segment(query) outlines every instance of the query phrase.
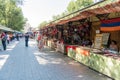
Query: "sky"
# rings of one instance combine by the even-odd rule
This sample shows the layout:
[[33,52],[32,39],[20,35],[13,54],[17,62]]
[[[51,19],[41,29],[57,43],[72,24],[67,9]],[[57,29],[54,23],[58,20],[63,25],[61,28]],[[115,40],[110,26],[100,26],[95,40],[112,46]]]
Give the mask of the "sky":
[[60,14],[66,10],[67,6],[71,0],[25,0],[24,5],[23,3],[22,9],[24,16],[24,17],[28,19],[28,23],[32,26],[30,27],[38,27],[38,26],[41,22],[46,21],[52,20],[52,16],[55,15],[56,15]]

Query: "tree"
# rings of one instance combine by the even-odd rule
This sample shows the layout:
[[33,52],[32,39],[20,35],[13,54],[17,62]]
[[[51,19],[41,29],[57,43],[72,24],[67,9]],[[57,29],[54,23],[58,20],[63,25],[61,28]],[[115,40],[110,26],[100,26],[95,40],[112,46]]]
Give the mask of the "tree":
[[25,0],[13,0],[17,3],[15,4],[22,5],[23,5],[24,1]]
[[[52,21],[53,21],[65,16],[66,15],[78,10],[79,10],[92,4],[93,2],[93,0],[74,0],[70,1],[67,7],[67,10],[60,14],[56,15],[54,15]],[[70,17],[69,15],[68,17]]]
[[52,17],[53,21],[58,19],[62,16],[58,15],[55,15]]
[[23,15],[21,8],[17,6],[17,2],[16,1],[18,0],[0,0],[0,4],[1,2],[0,7],[0,18],[1,16],[0,20],[0,24],[1,24],[7,27],[11,28],[15,30],[19,30],[23,29],[24,23],[25,25],[26,20]]
[[13,15],[12,13],[10,20],[9,21],[9,27],[11,27],[13,29],[19,30],[19,32],[22,28],[23,30],[24,25],[27,20],[27,19],[24,18],[22,13],[21,8],[17,8],[13,11]]
[[[53,16],[53,21],[65,16],[66,15],[73,12],[81,9],[88,6],[93,3],[93,0],[75,0],[77,1],[71,0],[73,1],[70,1],[67,7],[67,10],[60,14],[56,15]],[[68,17],[69,17],[69,16],[68,15]]]
[[49,23],[46,21],[44,21],[40,23],[39,28],[43,27]]
[[67,7],[67,11],[70,13],[76,10],[77,6],[76,8],[76,4],[74,0],[70,1],[70,2]]
[[93,0],[79,0],[73,1],[73,0],[68,4],[67,9],[67,10],[70,14],[71,13],[75,11],[79,10],[92,4],[93,4]]

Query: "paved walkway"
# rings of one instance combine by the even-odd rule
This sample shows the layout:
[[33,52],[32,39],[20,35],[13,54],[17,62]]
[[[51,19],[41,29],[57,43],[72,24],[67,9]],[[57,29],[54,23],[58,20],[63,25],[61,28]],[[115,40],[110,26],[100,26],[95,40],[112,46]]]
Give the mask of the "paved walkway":
[[54,51],[47,48],[39,52],[34,41],[32,39],[29,43],[29,47],[25,47],[24,44],[24,40],[20,40],[19,42],[15,41],[14,43],[11,43],[8,47],[7,51],[4,51],[0,52],[0,80],[112,80],[105,76],[98,73],[94,71],[89,69],[88,67],[84,66],[79,63],[78,63],[64,55],[60,53],[58,53]]

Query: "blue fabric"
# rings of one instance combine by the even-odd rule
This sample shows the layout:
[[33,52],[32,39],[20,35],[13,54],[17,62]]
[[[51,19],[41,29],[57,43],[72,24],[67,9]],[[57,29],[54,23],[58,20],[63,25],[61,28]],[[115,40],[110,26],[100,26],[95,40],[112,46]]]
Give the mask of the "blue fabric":
[[120,26],[120,22],[116,22],[112,23],[101,23],[101,27],[113,27]]

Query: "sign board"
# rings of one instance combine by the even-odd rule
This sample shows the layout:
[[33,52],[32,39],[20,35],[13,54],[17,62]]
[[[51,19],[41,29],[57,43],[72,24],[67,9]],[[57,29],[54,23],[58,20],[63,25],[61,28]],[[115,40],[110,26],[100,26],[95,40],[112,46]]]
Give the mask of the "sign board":
[[96,30],[96,33],[99,34],[100,32],[100,30]]
[[111,33],[102,33],[103,37],[102,38],[102,43],[103,45],[107,45],[110,34]]
[[96,48],[100,49],[102,45],[102,39],[103,37],[102,36],[104,35],[100,34],[96,34],[94,42],[94,48]]

